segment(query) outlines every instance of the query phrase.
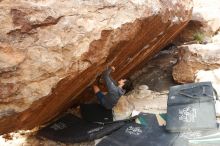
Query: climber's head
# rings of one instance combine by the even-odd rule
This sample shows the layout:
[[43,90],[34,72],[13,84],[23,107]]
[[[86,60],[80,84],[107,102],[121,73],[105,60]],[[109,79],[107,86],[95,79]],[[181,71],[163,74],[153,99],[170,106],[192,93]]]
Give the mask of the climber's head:
[[125,93],[129,92],[129,91],[133,90],[133,86],[132,82],[128,79],[120,79],[118,82],[118,84],[121,88],[125,90]]

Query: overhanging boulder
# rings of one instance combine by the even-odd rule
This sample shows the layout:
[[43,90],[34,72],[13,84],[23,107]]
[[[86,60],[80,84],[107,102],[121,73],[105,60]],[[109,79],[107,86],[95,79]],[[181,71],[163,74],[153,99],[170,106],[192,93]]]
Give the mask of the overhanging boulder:
[[47,122],[65,110],[74,102],[81,97],[79,94],[83,92],[108,65],[113,65],[117,68],[114,77],[118,79],[126,75],[136,66],[149,59],[178,34],[188,22],[191,16],[192,6],[191,0],[184,0],[180,2],[172,0],[153,0],[147,1],[143,0],[113,1],[108,0],[104,1],[74,1],[70,0],[58,1],[53,0],[43,1],[10,1],[4,0],[0,2],[1,23],[0,32],[0,129],[0,134],[9,132],[20,129],[30,129],[36,126]]

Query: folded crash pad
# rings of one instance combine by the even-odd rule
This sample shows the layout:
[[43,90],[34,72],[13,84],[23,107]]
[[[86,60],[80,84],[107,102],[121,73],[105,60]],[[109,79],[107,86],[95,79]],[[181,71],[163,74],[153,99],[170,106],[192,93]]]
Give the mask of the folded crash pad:
[[37,134],[37,136],[47,138],[56,141],[58,141],[66,143],[72,143],[88,141],[103,137],[104,136],[119,128],[125,124],[124,122],[119,122],[111,124],[106,125],[102,125],[93,123],[89,123],[71,114],[68,114],[63,117],[49,125],[41,129]]
[[212,86],[211,82],[202,82],[200,83],[194,83],[175,86],[171,87],[169,91],[169,93],[167,105],[167,122],[166,129],[173,132],[181,132],[195,130],[207,130],[216,129],[217,127],[216,120],[216,116],[214,100],[214,90]]
[[[168,133],[164,126],[160,126],[160,122],[167,119],[167,114],[155,114],[157,115],[151,114],[141,113],[137,119],[140,119],[137,121],[141,121],[140,123],[146,126],[151,126],[153,130],[152,134],[150,136],[154,135],[154,133],[156,133],[160,132],[162,134],[159,136],[151,138],[151,140],[159,142],[157,143],[163,145],[162,141],[163,143],[164,141],[168,134],[169,135],[171,134],[171,137],[169,136],[168,137],[170,141],[169,140],[170,143],[165,142],[164,146],[219,146],[220,144],[220,132],[219,125],[218,123],[218,128],[213,130],[196,131],[178,132],[173,133],[169,132]],[[165,145],[165,144],[169,144],[167,145]]]

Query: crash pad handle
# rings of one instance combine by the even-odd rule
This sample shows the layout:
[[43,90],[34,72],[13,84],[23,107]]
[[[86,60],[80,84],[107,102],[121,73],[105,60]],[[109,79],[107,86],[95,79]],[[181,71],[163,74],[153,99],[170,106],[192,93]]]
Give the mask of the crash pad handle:
[[218,94],[215,88],[213,88],[214,93],[216,97],[216,100],[219,100]]

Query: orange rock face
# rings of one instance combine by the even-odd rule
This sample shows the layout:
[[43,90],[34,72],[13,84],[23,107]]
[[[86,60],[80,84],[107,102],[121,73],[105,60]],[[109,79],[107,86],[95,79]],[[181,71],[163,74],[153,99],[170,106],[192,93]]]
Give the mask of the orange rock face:
[[178,34],[185,26],[188,22],[191,16],[192,3],[191,0],[185,0],[178,2],[171,0],[163,0],[141,1],[137,0],[121,1],[74,1],[70,0],[58,1],[52,0],[44,1],[29,1],[25,0],[17,1],[2,0],[0,4],[1,21],[0,34],[0,134],[5,133],[20,129],[29,129],[49,121],[68,108],[73,103],[75,103],[82,99],[86,99],[84,95],[89,95],[86,89],[108,65],[113,65],[117,68],[113,76],[118,79],[127,75],[137,66],[143,62],[148,60]]

